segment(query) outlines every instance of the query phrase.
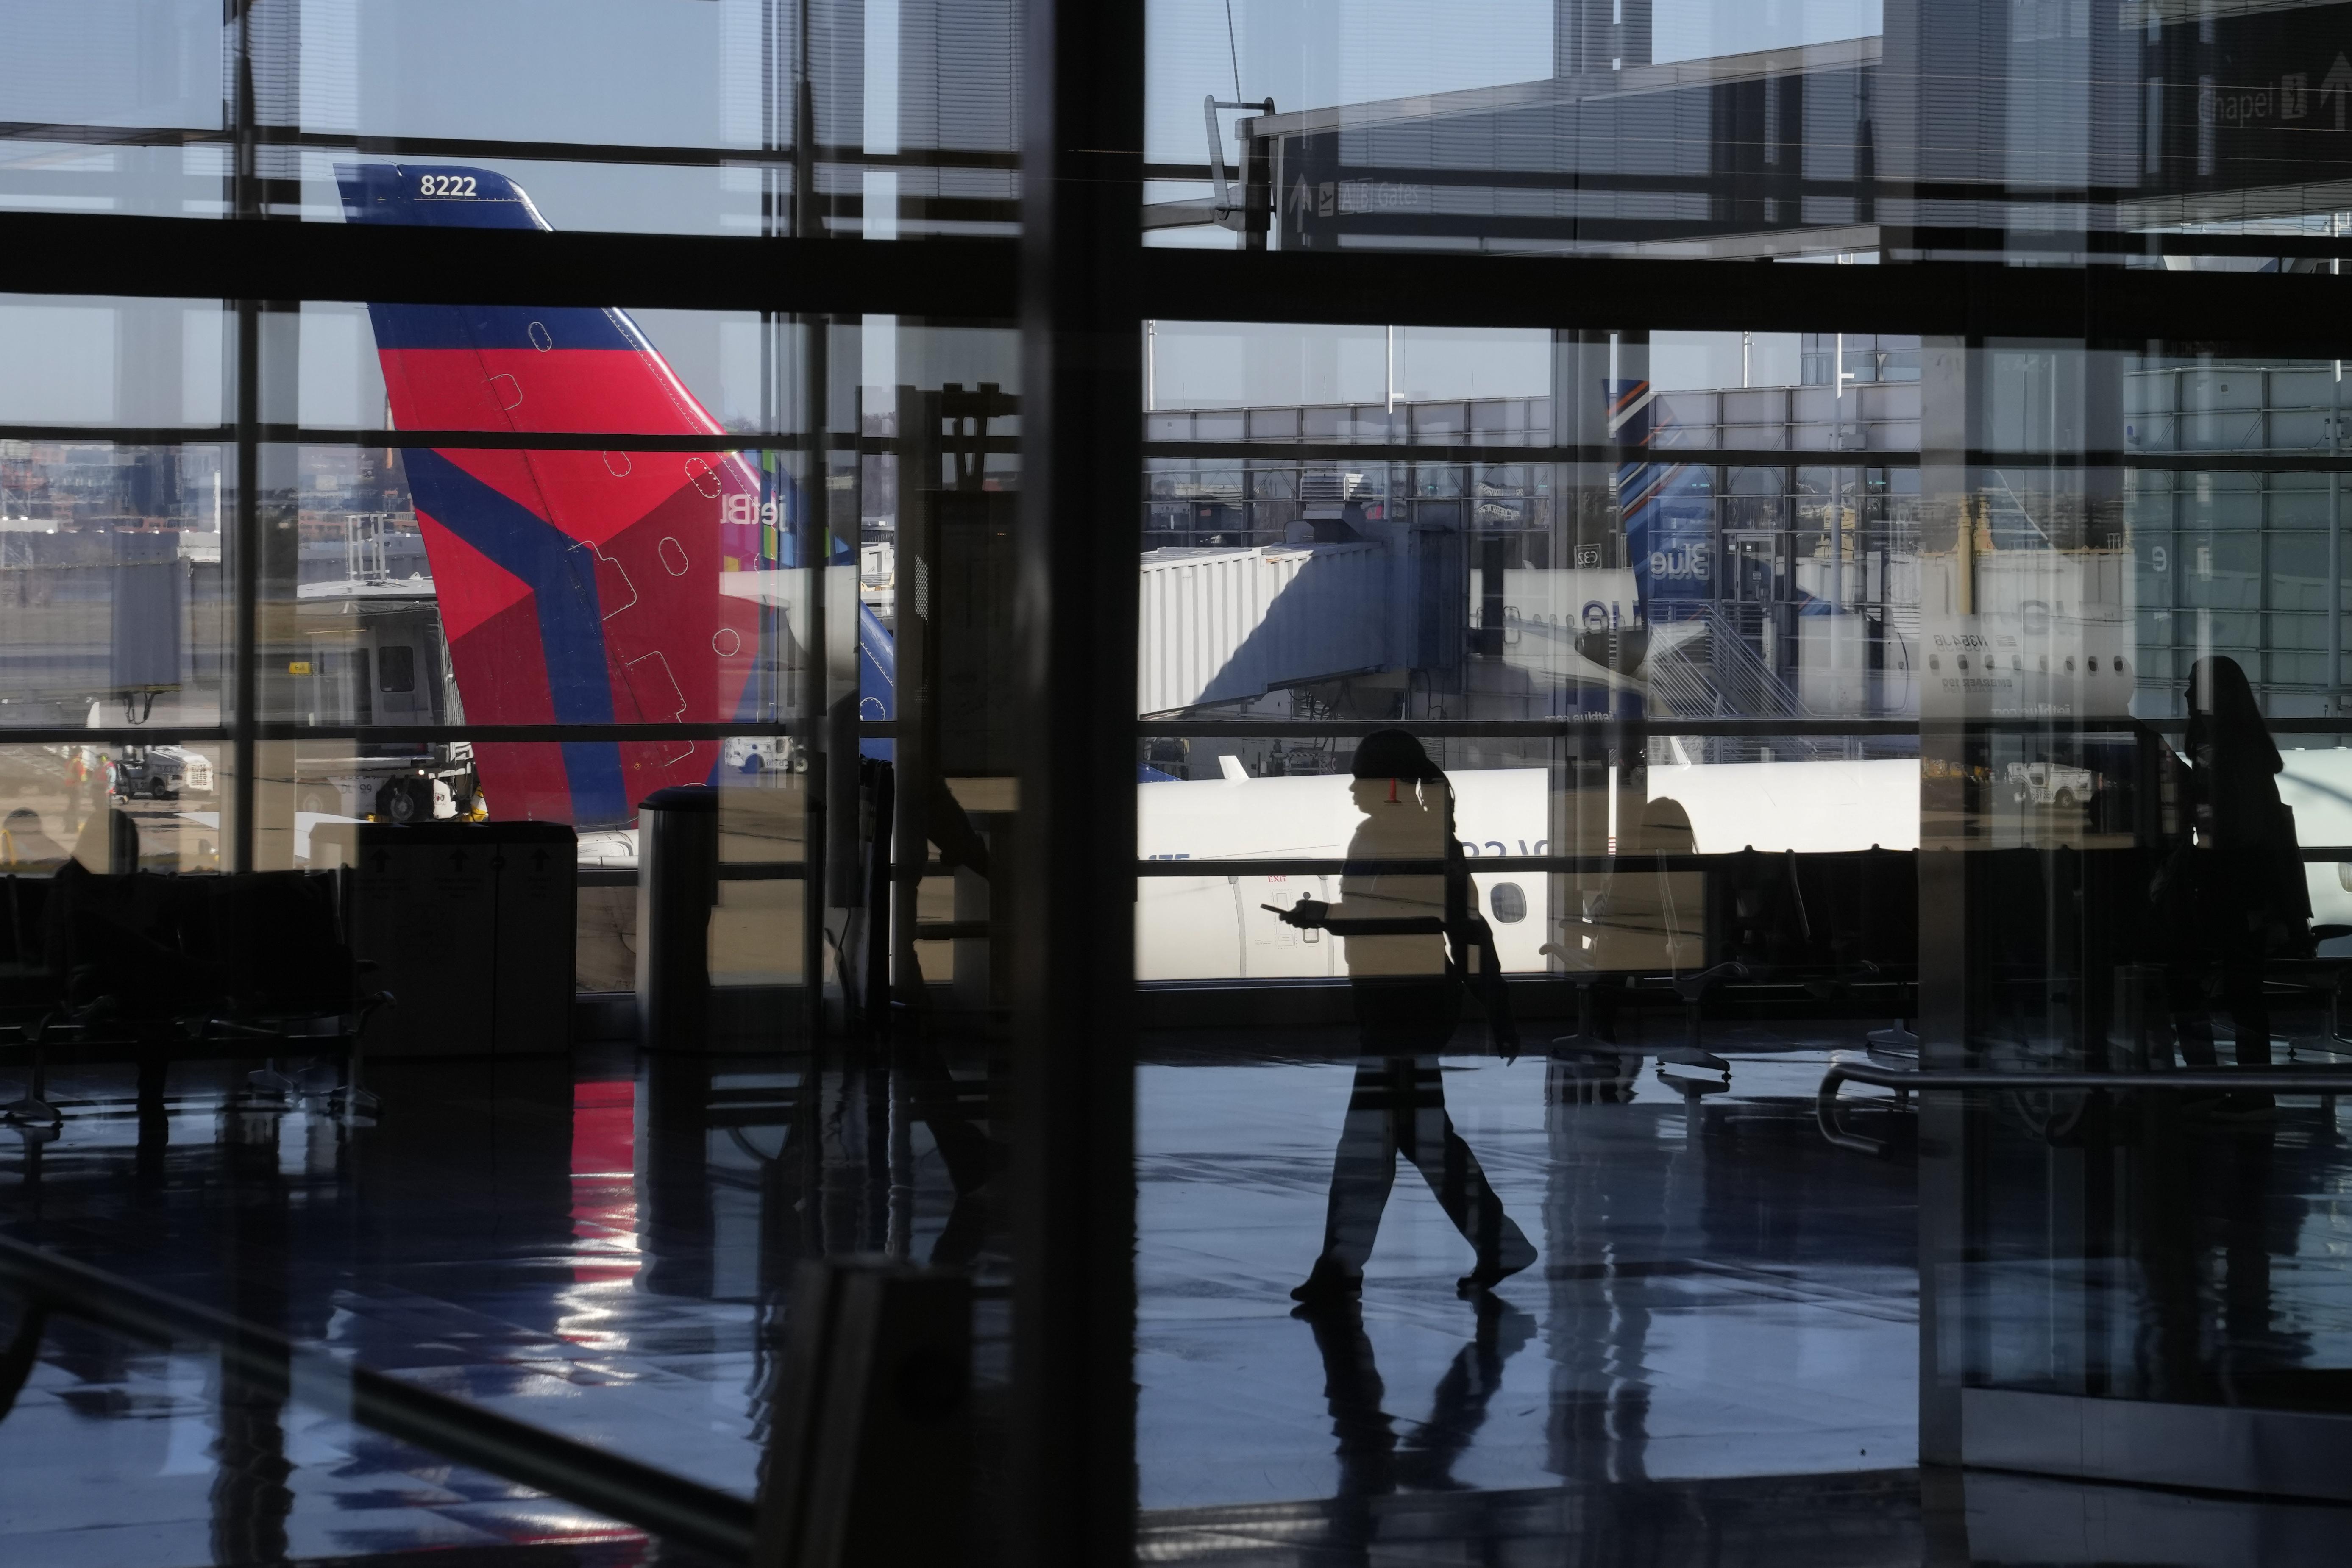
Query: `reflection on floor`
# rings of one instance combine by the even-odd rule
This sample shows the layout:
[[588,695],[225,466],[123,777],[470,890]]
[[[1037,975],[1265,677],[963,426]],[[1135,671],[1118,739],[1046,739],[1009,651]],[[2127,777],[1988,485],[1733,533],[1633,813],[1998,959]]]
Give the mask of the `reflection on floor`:
[[[1836,1152],[1813,1129],[1810,1096],[1832,1041],[1751,1040],[1727,1092],[1685,1097],[1651,1072],[1453,1056],[1442,1076],[1453,1120],[1541,1257],[1481,1304],[1455,1293],[1473,1255],[1409,1169],[1389,1200],[1360,1304],[1300,1315],[1288,1296],[1320,1247],[1332,1160],[1355,1071],[1347,1037],[1291,1030],[1281,1039],[1154,1037],[1139,1074],[1139,1447],[1145,1560],[1258,1564],[1478,1560],[1820,1564],[2122,1560],[2219,1563],[2250,1542],[2319,1540],[2340,1511],[2149,1498],[2001,1477],[1926,1477],[1915,1468],[1916,1230],[1910,1164]],[[1005,1369],[1003,1155],[982,1053],[801,1078],[735,1061],[375,1064],[381,1124],[351,1130],[307,1109],[243,1105],[227,1071],[175,1070],[169,1119],[142,1142],[127,1071],[53,1075],[69,1118],[54,1144],[0,1137],[0,1218],[8,1232],[328,1345],[339,1354],[743,1494],[755,1486],[784,1294],[796,1260],[818,1249],[962,1261],[980,1280],[982,1419],[999,1419]],[[205,1353],[152,1353],[60,1321],[0,1441],[0,1559],[66,1568],[150,1568],[356,1559],[435,1549],[436,1568],[520,1560],[605,1568],[691,1561],[611,1522],[238,1385]]]
[[[986,1191],[961,1204],[929,1138],[899,1185],[867,1155],[892,1147],[894,1104],[866,1073],[828,1073],[819,1096],[802,1096],[794,1075],[724,1061],[640,1068],[636,1062],[372,1063],[369,1081],[384,1101],[380,1124],[352,1130],[312,1110],[233,1107],[230,1074],[174,1068],[166,1138],[141,1141],[128,1070],[51,1073],[49,1097],[68,1112],[62,1136],[46,1145],[0,1134],[0,1207],[8,1233],[258,1322],[435,1388],[748,1496],[754,1487],[775,1364],[768,1354],[795,1260],[808,1250],[935,1252],[944,1237],[984,1283],[1003,1274]],[[260,1563],[446,1547],[562,1547],[556,1559],[655,1561],[636,1531],[224,1380],[215,1356],[150,1352],[66,1321],[52,1321],[41,1364],[0,1433],[0,1559],[68,1568]],[[979,1374],[1001,1383],[1003,1303],[982,1303]]]
[[1809,1100],[1822,1056],[1738,1061],[1733,1090],[1691,1109],[1654,1081],[1586,1082],[1578,1100],[1546,1092],[1546,1062],[1456,1059],[1444,1077],[1453,1119],[1542,1257],[1478,1310],[1455,1296],[1473,1255],[1422,1184],[1400,1179],[1385,1216],[1359,1312],[1294,1316],[1287,1291],[1304,1277],[1321,1239],[1326,1194],[1352,1063],[1147,1066],[1139,1084],[1141,1464],[1146,1509],[1591,1482],[1882,1470],[1916,1458],[1916,1225],[1907,1168],[1839,1155],[1814,1131]]
[[1426,1493],[1212,1509],[1171,1510],[1146,1517],[1139,1556],[1147,1563],[1214,1563],[1220,1568],[1333,1568],[1363,1563],[1707,1564],[1711,1568],[1883,1568],[1931,1562],[1916,1471],[1883,1469],[1832,1475],[1554,1486],[1538,1490]]

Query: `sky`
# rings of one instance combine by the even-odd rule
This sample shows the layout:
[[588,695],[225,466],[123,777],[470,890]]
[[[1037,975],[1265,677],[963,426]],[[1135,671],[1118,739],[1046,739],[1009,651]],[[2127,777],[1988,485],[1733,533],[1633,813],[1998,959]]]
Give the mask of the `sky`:
[[[1277,112],[1529,81],[1551,76],[1553,0],[1149,0],[1146,152],[1156,161],[1202,162],[1207,153],[1202,99],[1275,100]],[[1881,0],[1653,0],[1653,55],[1661,62],[1876,34],[1881,28]]]
[[[759,39],[763,0],[258,0],[257,27],[298,15],[303,45],[298,116],[309,130],[505,141],[584,141],[642,145],[757,145],[761,126]],[[1198,160],[1205,151],[1202,98],[1274,99],[1279,111],[1540,79],[1550,75],[1553,0],[1147,0],[1147,149],[1153,158]],[[223,43],[218,0],[0,0],[0,120],[210,127],[220,123]],[[1880,0],[1653,0],[1653,55],[1664,60],[1875,33]],[[916,103],[898,83],[899,0],[871,0],[845,9],[841,35],[817,59],[845,104],[854,84],[858,112],[827,137],[886,148],[898,139],[890,109]],[[657,205],[654,193],[614,174],[592,199],[608,206]]]
[[[643,145],[755,145],[760,136],[760,0],[259,0],[256,26],[279,26],[299,14],[304,60],[292,117],[310,130],[499,141],[593,141]],[[1278,110],[1528,81],[1550,73],[1551,0],[1148,0],[1147,155],[1192,162],[1206,154],[1202,97],[1274,98]],[[0,120],[192,127],[219,124],[223,40],[218,0],[0,0]],[[1548,382],[1542,333],[1398,332],[1393,357],[1383,329],[1252,329],[1165,325],[1158,337],[1152,397],[1162,405],[1540,395]],[[25,305],[0,311],[0,370],[47,361],[59,374],[34,379],[48,408],[99,419],[141,397],[117,384],[138,341],[177,332],[173,377],[188,419],[214,413],[216,352],[209,325],[143,323],[118,344],[110,311]],[[480,158],[518,176],[556,226],[725,234],[757,225],[757,178],[751,171]],[[1661,59],[1853,36],[1879,26],[1878,0],[1654,0],[1654,45]],[[899,81],[900,0],[865,0],[821,57],[852,117],[828,137],[890,147],[919,84]],[[722,420],[758,414],[759,329],[755,319],[648,312],[646,329]],[[302,418],[316,423],[371,423],[379,401],[362,311],[325,304],[304,311]],[[1016,380],[1009,343],[972,335],[895,332],[878,320],[855,331],[862,380],[877,390],[911,379]],[[217,148],[121,155],[120,186],[161,171],[144,210],[179,210],[187,191],[216,192]],[[1659,384],[1738,385],[1738,346],[1695,340],[1653,350]],[[331,152],[302,155],[304,215],[337,219]],[[1757,385],[1781,376],[1778,349],[1747,355]]]

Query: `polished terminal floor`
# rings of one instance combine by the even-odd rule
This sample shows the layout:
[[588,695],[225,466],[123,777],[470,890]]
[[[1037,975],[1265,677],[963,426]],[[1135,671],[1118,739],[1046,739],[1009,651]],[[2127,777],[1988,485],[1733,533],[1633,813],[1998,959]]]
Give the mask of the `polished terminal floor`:
[[[1814,1129],[1810,1097],[1843,1031],[1729,1040],[1730,1091],[1689,1100],[1651,1072],[1449,1056],[1443,1077],[1453,1119],[1541,1257],[1480,1304],[1455,1293],[1472,1255],[1409,1166],[1390,1198],[1359,1307],[1299,1315],[1289,1297],[1320,1245],[1328,1178],[1355,1068],[1349,1035],[1291,1030],[1149,1036],[1138,1077],[1139,1556],[1214,1563],[1495,1563],[1842,1564],[2074,1562],[2222,1563],[2257,1538],[2275,1563],[2331,1544],[2352,1514],[1916,1469],[1916,1208],[1910,1164],[1833,1150]],[[755,1483],[793,1265],[812,1251],[885,1251],[963,1262],[979,1281],[978,1419],[1002,1419],[1007,1247],[983,1053],[946,1051],[957,1085],[908,1065],[828,1071],[813,1084],[740,1058],[646,1061],[625,1051],[584,1051],[577,1061],[373,1063],[384,1113],[373,1127],[242,1103],[227,1070],[174,1069],[167,1141],[141,1144],[127,1069],[53,1074],[68,1119],[57,1141],[0,1140],[0,1216],[7,1233],[267,1323],[372,1365],[748,1496]],[[600,1518],[225,1380],[215,1357],[148,1351],[60,1319],[0,1437],[0,1559],[50,1568],[152,1568],[310,1561],[623,1564],[694,1561]],[[2296,1162],[2308,1191],[2352,1177],[2352,1155]],[[996,1540],[984,1468],[980,1538]]]

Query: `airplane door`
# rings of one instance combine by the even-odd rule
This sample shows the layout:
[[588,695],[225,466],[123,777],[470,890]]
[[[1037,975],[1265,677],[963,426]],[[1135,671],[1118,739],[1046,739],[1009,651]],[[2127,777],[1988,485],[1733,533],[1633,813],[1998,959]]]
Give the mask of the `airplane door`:
[[416,708],[418,702],[417,664],[415,646],[405,643],[383,643],[378,648],[378,706],[388,714],[408,715]]

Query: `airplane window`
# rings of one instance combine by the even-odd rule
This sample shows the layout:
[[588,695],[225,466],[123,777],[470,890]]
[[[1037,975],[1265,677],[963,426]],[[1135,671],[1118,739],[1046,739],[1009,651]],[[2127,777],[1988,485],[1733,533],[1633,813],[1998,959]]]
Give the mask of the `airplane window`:
[[415,690],[415,649],[406,645],[386,645],[379,650],[378,663],[381,690],[387,693],[406,693]]
[[1528,913],[1527,901],[1523,889],[1517,883],[1501,883],[1491,888],[1489,895],[1490,907],[1495,919],[1500,923],[1510,924],[1524,920]]

